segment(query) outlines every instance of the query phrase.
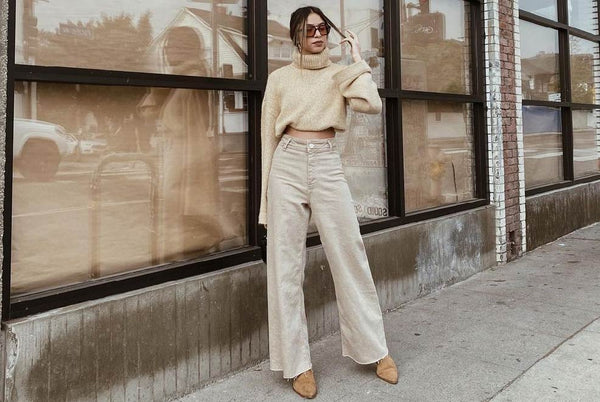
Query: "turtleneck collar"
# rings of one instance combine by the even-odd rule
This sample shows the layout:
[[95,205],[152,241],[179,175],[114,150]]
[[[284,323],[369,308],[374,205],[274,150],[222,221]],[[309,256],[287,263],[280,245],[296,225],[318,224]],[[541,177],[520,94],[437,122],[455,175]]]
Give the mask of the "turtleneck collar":
[[307,54],[301,55],[297,48],[294,48],[292,57],[293,61],[293,65],[299,68],[310,69],[321,69],[326,67],[330,65],[331,61],[329,57],[329,50],[326,46],[325,49],[319,53],[311,54]]

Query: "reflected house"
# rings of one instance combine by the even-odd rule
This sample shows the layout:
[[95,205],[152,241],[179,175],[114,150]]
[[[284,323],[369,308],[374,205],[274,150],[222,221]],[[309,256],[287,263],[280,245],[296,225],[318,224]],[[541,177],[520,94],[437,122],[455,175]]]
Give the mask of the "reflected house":
[[292,54],[292,52],[294,47],[289,35],[289,28],[282,25],[273,19],[268,19],[268,52],[269,56],[268,63],[268,71],[271,71],[289,64]]
[[[213,37],[213,15],[211,11],[195,8],[186,7],[181,9],[177,15],[150,43],[147,51],[148,61],[153,71],[160,71],[165,68],[161,64],[162,55],[167,33],[171,29],[177,27],[189,27],[194,29],[201,37],[205,46],[203,57],[214,70],[215,66],[218,71],[214,71],[209,75],[237,79],[245,79],[247,70],[247,50],[246,19],[242,16],[230,15],[225,13],[226,8],[216,7],[217,13],[215,20],[218,27],[218,34],[217,53],[212,47]],[[221,150],[242,151],[239,147],[244,145],[247,141],[240,141],[238,137],[245,136],[248,130],[247,123],[247,101],[244,93],[235,91],[224,91],[220,96],[218,109],[220,114],[218,120],[219,128],[218,133],[224,135],[221,140]],[[279,57],[268,60],[273,65],[287,64],[284,58],[288,51],[291,56],[291,41],[288,36],[289,30],[277,22],[269,19],[269,40],[278,50]],[[212,58],[215,53],[219,56],[215,64]]]
[[[213,20],[211,11],[187,7],[181,9],[174,19],[153,39],[148,48],[149,62],[156,71],[165,67],[161,65],[162,54],[167,32],[174,27],[192,27],[201,37],[205,46],[203,57],[214,69],[215,65],[219,71],[214,71],[209,75],[241,79],[246,78],[247,64],[246,59],[247,39],[244,28],[245,22],[244,18],[225,14],[225,8],[217,8],[216,22],[218,26],[218,58],[217,63],[213,63],[212,57],[213,51],[212,45],[213,39]],[[166,73],[168,71],[160,71]]]
[[556,54],[541,52],[537,55],[530,58],[524,58],[521,60],[523,73],[522,80],[522,88],[524,97],[531,99],[537,99],[555,101],[560,99],[560,87],[558,71],[558,59]]
[[[221,74],[217,71],[212,74],[226,78],[246,79],[247,67],[246,55],[247,49],[246,21],[245,17],[226,14],[224,8],[217,7],[216,23],[218,24],[218,68],[223,70]],[[211,11],[187,7],[181,10],[178,14],[150,44],[148,52],[152,61],[158,61],[164,44],[166,32],[173,27],[186,26],[194,28],[202,37],[206,46],[204,57],[208,60],[212,60],[212,40],[213,36],[212,15]],[[270,65],[282,66],[288,63],[291,56],[292,43],[289,37],[289,29],[276,21],[268,20],[269,46],[276,56],[268,60]]]
[[[167,33],[175,27],[191,27],[200,36],[205,47],[202,57],[213,70],[208,76],[221,76],[228,78],[245,79],[247,68],[246,54],[247,42],[244,26],[244,18],[225,14],[224,8],[216,8],[218,14],[215,19],[218,26],[217,43],[217,52],[213,51],[213,20],[211,11],[187,7],[181,9],[174,19],[155,37],[149,45],[147,52],[150,69],[165,73],[169,73],[163,63],[163,50],[165,45]],[[219,94],[218,121],[218,134],[230,134],[234,136],[230,140],[221,137],[221,149],[227,149],[235,151],[243,151],[243,149],[234,149],[244,145],[245,141],[239,141],[238,137],[243,137],[247,131],[247,113],[246,102],[242,93],[228,91]],[[218,60],[212,60],[214,53],[218,54]]]

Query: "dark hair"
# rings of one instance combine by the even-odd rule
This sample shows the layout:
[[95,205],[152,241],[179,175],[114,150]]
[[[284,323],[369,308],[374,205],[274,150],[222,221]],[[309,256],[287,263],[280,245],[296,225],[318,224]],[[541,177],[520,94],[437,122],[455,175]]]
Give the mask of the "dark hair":
[[306,36],[305,28],[306,20],[311,13],[316,13],[322,18],[324,22],[334,29],[343,38],[345,37],[337,26],[331,22],[331,21],[318,7],[310,6],[297,8],[291,15],[290,22],[290,37],[295,46],[296,46],[300,52]]

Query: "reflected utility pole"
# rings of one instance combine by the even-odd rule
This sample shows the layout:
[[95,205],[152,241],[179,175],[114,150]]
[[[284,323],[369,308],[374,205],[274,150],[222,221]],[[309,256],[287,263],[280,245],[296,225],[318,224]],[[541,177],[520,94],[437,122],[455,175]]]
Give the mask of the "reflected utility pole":
[[[345,24],[345,7],[344,0],[340,0],[340,29],[343,34],[345,34],[346,27]],[[346,45],[342,45],[341,48],[341,54],[342,60],[344,60],[346,55]],[[342,36],[342,38],[340,40],[344,38]]]

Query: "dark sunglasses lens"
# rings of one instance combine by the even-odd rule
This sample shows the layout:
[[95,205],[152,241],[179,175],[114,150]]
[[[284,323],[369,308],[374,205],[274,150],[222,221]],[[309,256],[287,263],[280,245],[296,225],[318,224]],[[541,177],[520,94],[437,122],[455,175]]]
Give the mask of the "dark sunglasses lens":
[[319,32],[322,36],[327,35],[330,31],[330,26],[325,24],[321,24],[317,26],[309,25],[307,25],[306,30],[306,35],[309,37],[314,37],[316,33],[316,32],[318,28]]

